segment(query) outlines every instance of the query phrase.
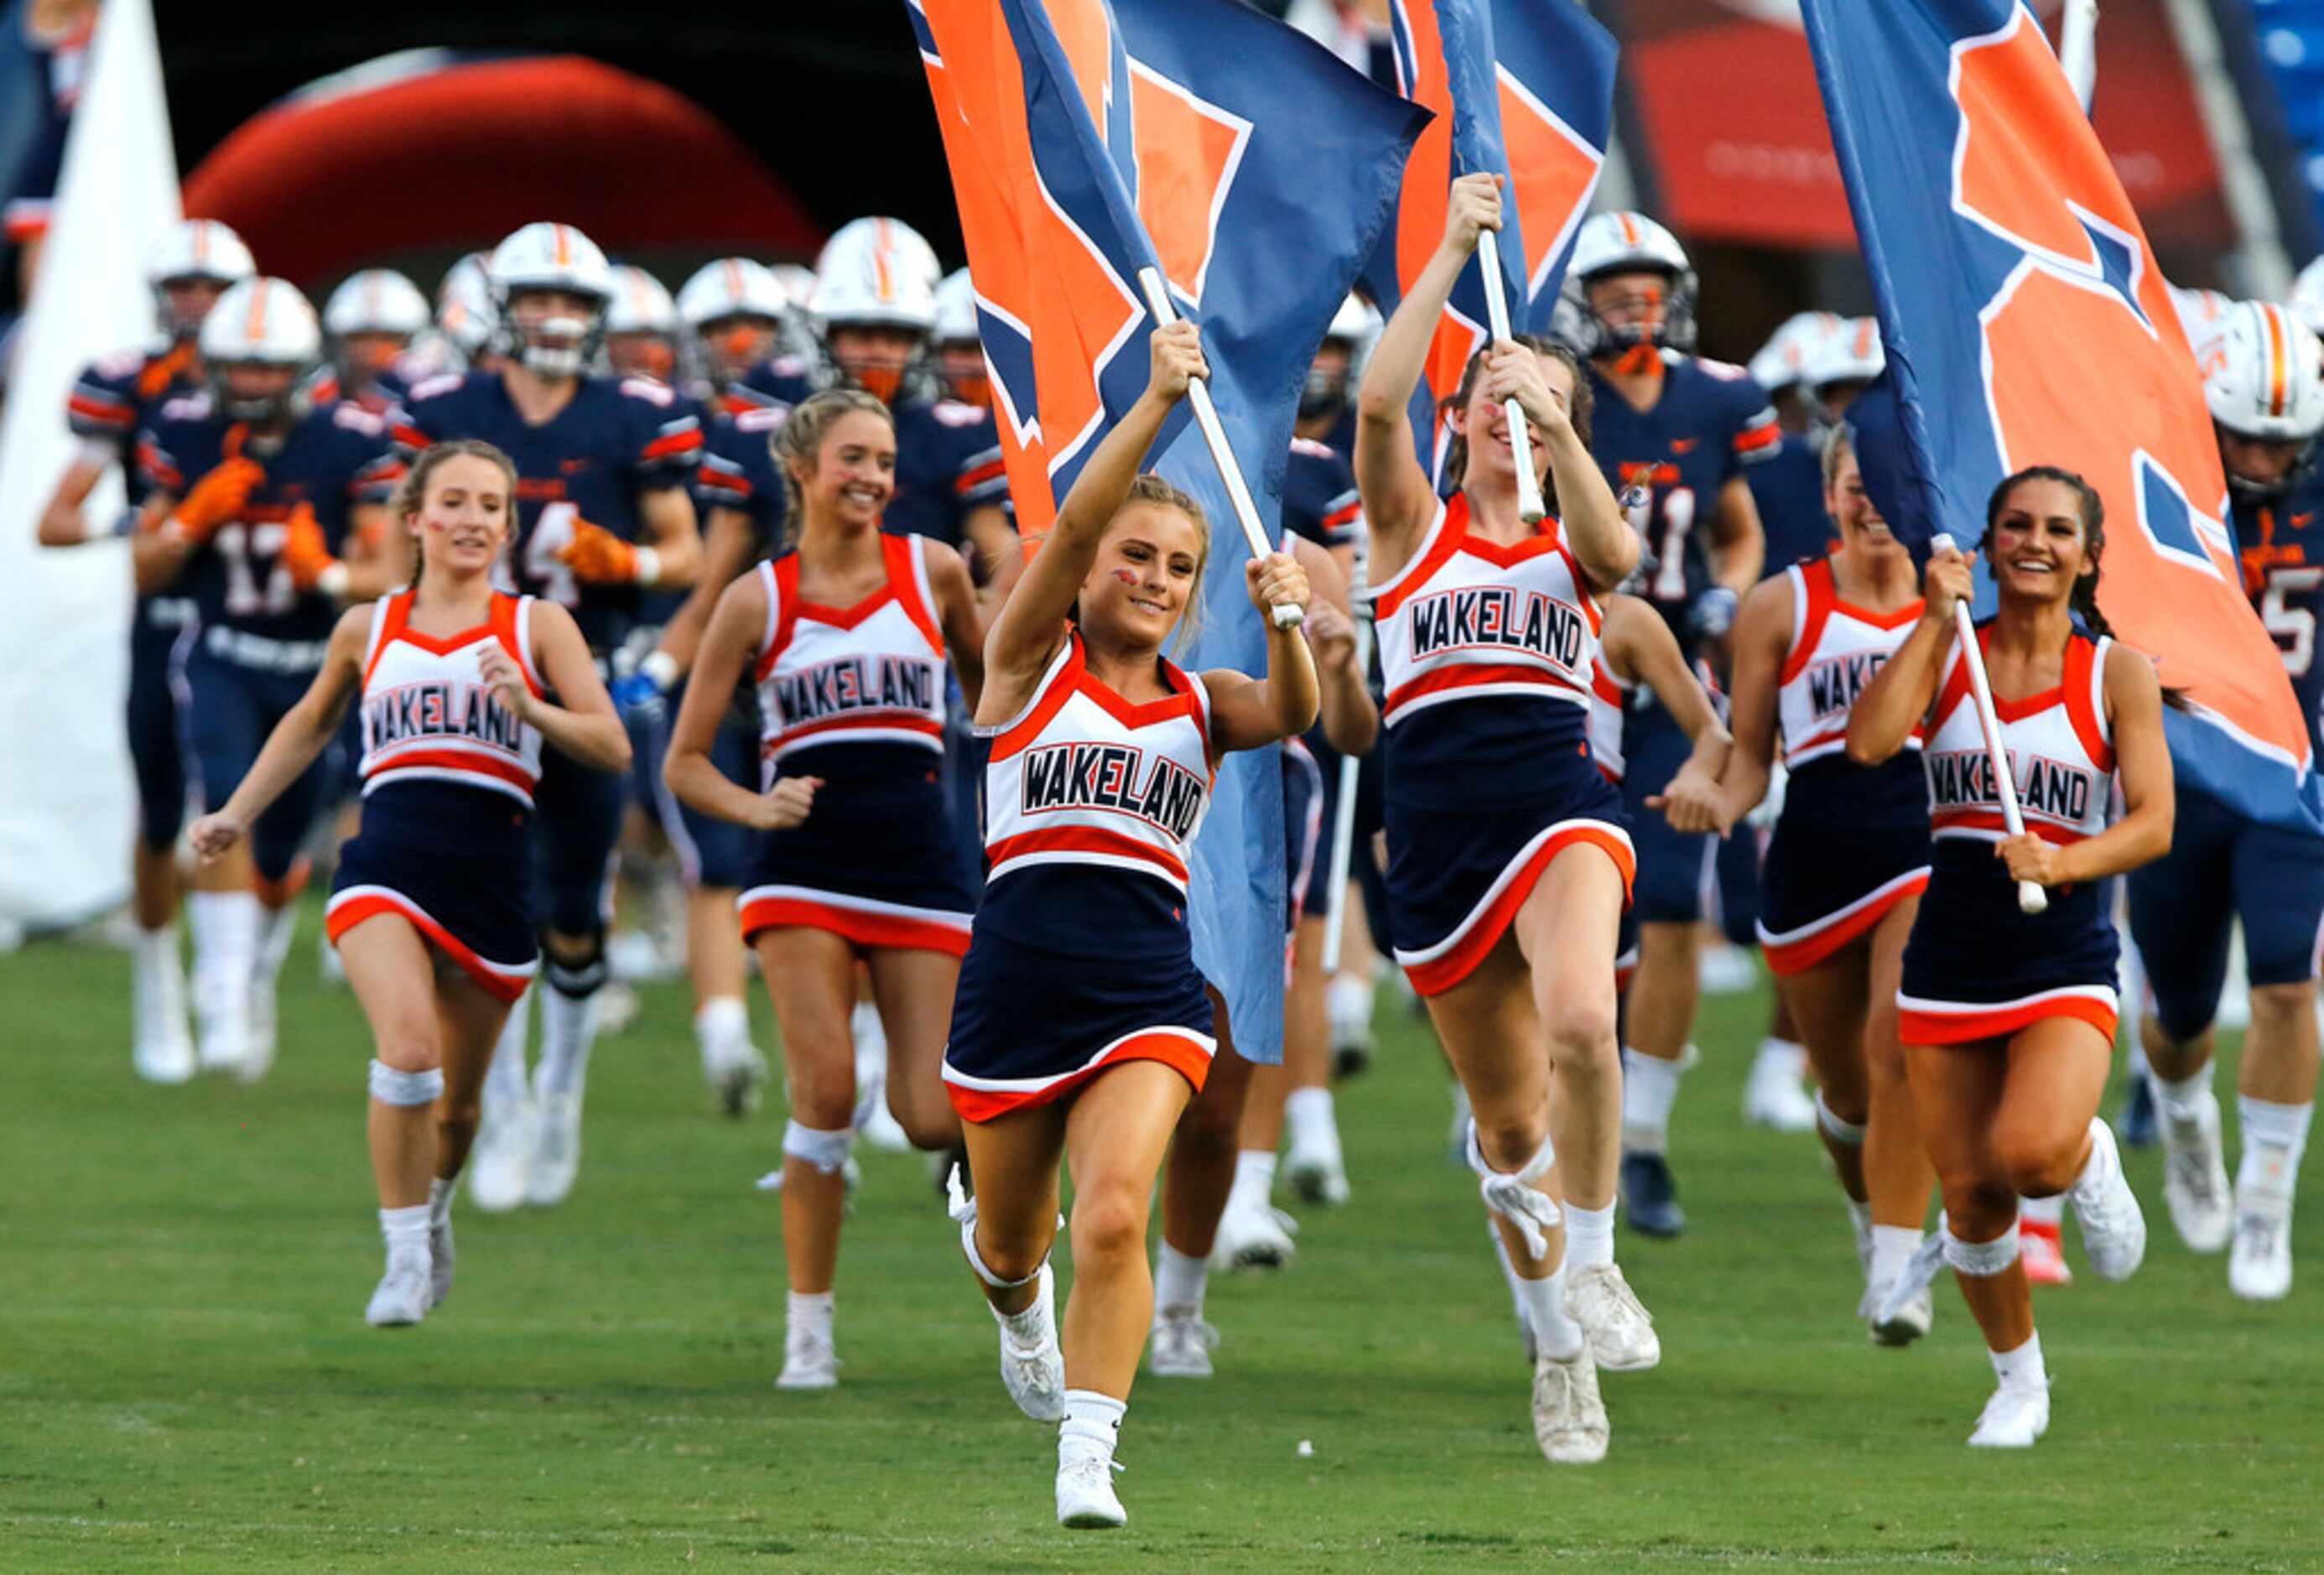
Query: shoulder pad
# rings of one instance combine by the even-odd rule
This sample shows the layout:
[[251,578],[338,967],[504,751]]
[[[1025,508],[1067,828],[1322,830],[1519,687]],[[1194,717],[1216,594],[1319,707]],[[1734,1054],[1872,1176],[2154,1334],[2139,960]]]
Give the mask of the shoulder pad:
[[89,373],[101,379],[116,380],[134,377],[143,372],[151,358],[143,350],[127,349],[106,354],[91,363],[88,369]]
[[772,358],[765,364],[778,374],[792,377],[806,377],[813,369],[807,358],[796,353],[784,353]]
[[210,393],[206,389],[177,396],[167,401],[161,407],[158,419],[166,421],[196,421],[208,419],[211,412]]
[[617,386],[622,395],[664,407],[673,404],[676,398],[674,391],[666,385],[648,377],[631,375],[621,379]]
[[792,408],[783,403],[749,408],[739,411],[732,418],[734,427],[740,431],[771,434],[779,430],[786,423]]
[[1696,356],[1695,364],[1711,376],[1728,382],[1745,380],[1749,376],[1747,369],[1741,366],[1707,357]]
[[412,386],[409,391],[410,401],[416,401],[439,397],[456,391],[465,384],[466,373],[455,372],[447,372],[429,377]]
[[369,437],[380,437],[387,431],[387,425],[383,418],[351,400],[342,400],[327,407],[333,425]]
[[1312,458],[1333,459],[1339,457],[1337,452],[1329,446],[1317,440],[1296,436],[1291,440],[1291,453]]
[[990,415],[984,408],[949,399],[936,401],[928,408],[936,423],[950,428],[966,428],[977,425]]

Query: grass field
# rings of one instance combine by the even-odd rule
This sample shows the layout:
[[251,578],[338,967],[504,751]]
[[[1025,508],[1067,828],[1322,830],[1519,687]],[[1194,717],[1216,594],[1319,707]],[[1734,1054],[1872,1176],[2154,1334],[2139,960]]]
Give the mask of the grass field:
[[1355,1202],[1306,1217],[1297,1265],[1280,1278],[1214,1281],[1210,1315],[1224,1332],[1214,1382],[1141,1381],[1123,1435],[1125,1532],[1065,1534],[1051,1524],[1052,1434],[1015,1417],[992,1373],[992,1334],[918,1161],[872,1153],[841,1268],[839,1391],[780,1395],[781,1278],[775,1206],[750,1184],[773,1161],[779,1115],[735,1125],[707,1114],[679,990],[651,989],[640,1023],[597,1050],[581,1185],[559,1211],[460,1219],[460,1281],[451,1302],[417,1331],[373,1332],[359,1316],[380,1265],[361,1121],[366,1037],[351,998],[317,986],[305,935],[287,978],[281,1064],[263,1084],[149,1088],[128,1072],[126,957],[51,944],[0,959],[6,1091],[0,1098],[0,1566],[9,1570],[331,1569],[1266,1570],[1678,1569],[2314,1569],[2324,1557],[2314,1494],[2324,1475],[2318,1271],[2290,1303],[2260,1309],[2229,1296],[2221,1261],[2191,1258],[2163,1220],[2155,1156],[2130,1157],[2154,1236],[2137,1280],[2043,1293],[2040,1313],[2055,1382],[2052,1432],[2030,1456],[1974,1456],[1962,1443],[1991,1383],[1978,1341],[1949,1284],[1932,1340],[1904,1352],[1872,1349],[1851,1318],[1856,1269],[1843,1218],[1813,1140],[1743,1130],[1734,1111],[1765,998],[1712,1002],[1674,1134],[1692,1231],[1675,1245],[1623,1236],[1622,1256],[1665,1341],[1659,1371],[1606,1379],[1614,1448],[1601,1468],[1553,1470],[1532,1442],[1526,1379],[1469,1176],[1446,1165],[1443,1078],[1422,1031],[1387,1020],[1379,1069],[1342,1094]]

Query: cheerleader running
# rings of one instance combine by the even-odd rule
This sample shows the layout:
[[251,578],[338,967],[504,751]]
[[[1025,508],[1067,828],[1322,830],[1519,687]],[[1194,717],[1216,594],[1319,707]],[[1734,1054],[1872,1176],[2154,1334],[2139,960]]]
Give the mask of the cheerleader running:
[[364,802],[361,834],[343,848],[325,924],[374,1033],[368,1128],[387,1266],[364,1316],[375,1327],[412,1325],[446,1298],[454,1273],[450,1209],[478,1117],[480,1090],[504,1019],[539,966],[528,896],[530,815],[544,740],[587,768],[612,773],[627,769],[631,748],[576,622],[561,606],[494,592],[490,578],[510,536],[515,467],[497,448],[469,440],[436,445],[416,458],[392,507],[420,544],[418,584],[340,617],[322,668],[221,809],[196,822],[189,837],[206,864],[226,854],[333,740],[350,698],[361,697]]
[[[1189,852],[1222,755],[1298,735],[1319,713],[1317,677],[1302,632],[1268,626],[1267,680],[1227,670],[1188,676],[1162,655],[1200,593],[1209,528],[1194,501],[1138,466],[1192,379],[1206,373],[1194,325],[1178,322],[1152,334],[1150,386],[1096,448],[991,631],[978,727],[992,740],[986,778],[988,882],[961,976],[943,1073],[963,1120],[978,1196],[956,1205],[964,1250],[998,1322],[1003,1382],[1027,1416],[1061,1423],[1055,1502],[1061,1524],[1118,1527],[1127,1517],[1111,1482],[1115,1443],[1153,1309],[1145,1235],[1156,1174],[1182,1111],[1204,1083],[1216,1046],[1206,983],[1193,963],[1185,912]],[[1058,1338],[1048,1257],[1056,1230],[1060,1159],[1073,1174],[1074,1282]],[[1290,556],[1277,553],[1246,566],[1254,605],[1306,603],[1306,576]]]
[[[1536,1349],[1533,1405],[1536,1439],[1553,1462],[1601,1460],[1609,1436],[1592,1358],[1618,1369],[1652,1367],[1660,1358],[1651,1323],[1612,1261],[1612,1216],[1619,1142],[1621,1082],[1616,1039],[1615,945],[1636,863],[1618,796],[1591,763],[1585,733],[1602,597],[1634,570],[1640,548],[1588,449],[1586,387],[1570,354],[1536,344],[1496,343],[1471,360],[1448,414],[1457,440],[1445,467],[1454,494],[1442,500],[1416,457],[1406,410],[1442,312],[1483,230],[1501,225],[1499,177],[1470,174],[1452,183],[1444,240],[1384,330],[1360,390],[1357,471],[1372,536],[1376,618],[1385,677],[1387,879],[1398,960],[1423,997],[1474,1112],[1466,1150],[1520,1277]],[[1563,523],[1521,521],[1506,401],[1522,403],[1536,459]],[[1565,1197],[1575,1270],[1569,1288],[1565,1229],[1552,1187]]]
[[[789,1090],[781,1204],[789,1290],[781,1388],[826,1388],[837,1384],[833,1294],[858,1096],[851,1023],[857,960],[865,962],[889,1046],[888,1103],[915,1146],[942,1150],[959,1139],[936,1071],[973,903],[942,780],[947,651],[971,696],[982,682],[981,622],[967,569],[956,549],[921,537],[884,534],[880,520],[895,486],[896,435],[887,406],[862,391],[834,390],[810,397],[788,416],[775,440],[798,545],[732,584],[718,599],[669,744],[664,779],[687,806],[764,833],[739,903],[742,938],[756,950],[780,1031]],[[761,720],[761,792],[732,782],[713,760],[721,718],[746,670],[757,687]]]
[[[2102,500],[2078,474],[2039,465],[2006,477],[1991,496],[1984,540],[1998,591],[1998,612],[1977,631],[2026,832],[2009,836],[1966,664],[1955,643],[1954,606],[1974,594],[1969,560],[1949,549],[1932,557],[1922,617],[1852,707],[1846,735],[1849,759],[1867,768],[1890,760],[1920,732],[1932,824],[1932,875],[1902,959],[1900,1030],[1916,1121],[1942,1189],[1941,1249],[1987,1340],[1999,1384],[1969,1441],[1976,1447],[2030,1447],[2049,1422],[2049,1386],[2019,1251],[2018,1197],[2068,1196],[2094,1272],[2110,1281],[2128,1277],[2144,1257],[2145,1222],[2123,1175],[2114,1134],[2096,1113],[2109,1066],[2116,1015],[2117,940],[2108,916],[2104,880],[2156,859],[2170,846],[2175,801],[2157,679],[2147,659],[2111,640],[2095,599],[2104,540]],[[2048,889],[2045,913],[2021,911],[2019,882]],[[2126,812],[2109,826],[2110,796],[2118,787]]]
[[[1748,814],[1767,793],[1778,732],[1788,781],[1763,869],[1758,941],[1816,1069],[1818,1126],[1846,1198],[1866,1282],[1858,1316],[1871,1319],[1919,1248],[1933,1177],[1914,1127],[1895,1002],[1904,946],[1930,876],[1927,798],[1917,732],[1885,764],[1866,768],[1846,758],[1848,721],[1854,700],[1920,621],[1923,611],[1910,557],[1867,496],[1849,430],[1835,428],[1823,447],[1824,505],[1842,534],[1836,552],[1797,564],[1757,585],[1744,601],[1734,634],[1735,750],[1723,784],[1729,823]],[[1932,1307],[1924,1286],[1888,1320],[1872,1320],[1873,1340],[1901,1346],[1929,1331]]]

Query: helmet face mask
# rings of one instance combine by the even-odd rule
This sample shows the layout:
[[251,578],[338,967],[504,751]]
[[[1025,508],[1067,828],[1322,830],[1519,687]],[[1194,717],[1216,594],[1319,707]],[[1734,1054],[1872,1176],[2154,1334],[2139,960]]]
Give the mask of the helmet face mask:
[[521,287],[505,291],[501,307],[505,353],[534,374],[551,381],[579,377],[595,359],[604,341],[604,303],[576,291],[552,288]]
[[271,428],[286,424],[297,414],[303,371],[294,364],[268,362],[229,362],[210,369],[216,406],[229,420]]
[[[1584,359],[1640,359],[1655,349],[1692,353],[1695,344],[1697,278],[1686,253],[1668,230],[1641,213],[1611,210],[1591,216],[1578,232],[1553,330]],[[1660,302],[1624,299],[1642,297],[1655,281],[1660,282]],[[1608,290],[1627,279],[1629,284]]]
[[1347,338],[1325,337],[1307,372],[1297,410],[1298,419],[1310,420],[1336,412],[1347,401],[1354,370],[1356,345]]
[[190,275],[157,281],[154,286],[157,317],[163,332],[175,342],[198,337],[204,319],[230,286],[227,281],[212,276]]
[[311,401],[313,375],[322,361],[321,330],[311,306],[293,286],[280,279],[254,278],[237,284],[222,295],[203,323],[199,345],[215,410],[231,420],[270,428],[284,428],[305,414]]
[[705,377],[715,387],[723,388],[740,380],[749,370],[772,357],[782,341],[783,326],[780,320],[749,313],[732,313],[702,322],[696,329],[696,343]]
[[2222,465],[2232,496],[2238,502],[2257,505],[2280,498],[2308,474],[2316,462],[2314,439],[2276,438],[2241,433],[2214,423]]
[[171,226],[152,247],[146,259],[145,278],[153,297],[158,331],[175,343],[196,337],[210,308],[226,290],[257,276],[249,248],[229,226],[211,219],[187,219]]
[[825,340],[831,361],[846,381],[893,404],[909,377],[925,365],[928,345],[927,335],[910,327],[885,322],[841,322],[829,325]]

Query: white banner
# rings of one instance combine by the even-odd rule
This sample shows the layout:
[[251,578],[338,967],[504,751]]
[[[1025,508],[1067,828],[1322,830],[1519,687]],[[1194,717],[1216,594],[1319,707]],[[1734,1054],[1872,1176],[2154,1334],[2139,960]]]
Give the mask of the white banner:
[[[102,355],[146,342],[154,333],[153,302],[143,275],[148,251],[180,213],[177,171],[149,0],[106,0],[67,148],[30,316],[21,337],[0,431],[0,916],[35,928],[74,922],[116,905],[125,895],[136,807],[124,723],[131,585],[126,546],[112,539],[72,549],[42,549],[35,539],[40,514],[77,445],[65,426],[65,401],[78,371]],[[101,531],[124,508],[117,473],[87,502],[87,518]]]

